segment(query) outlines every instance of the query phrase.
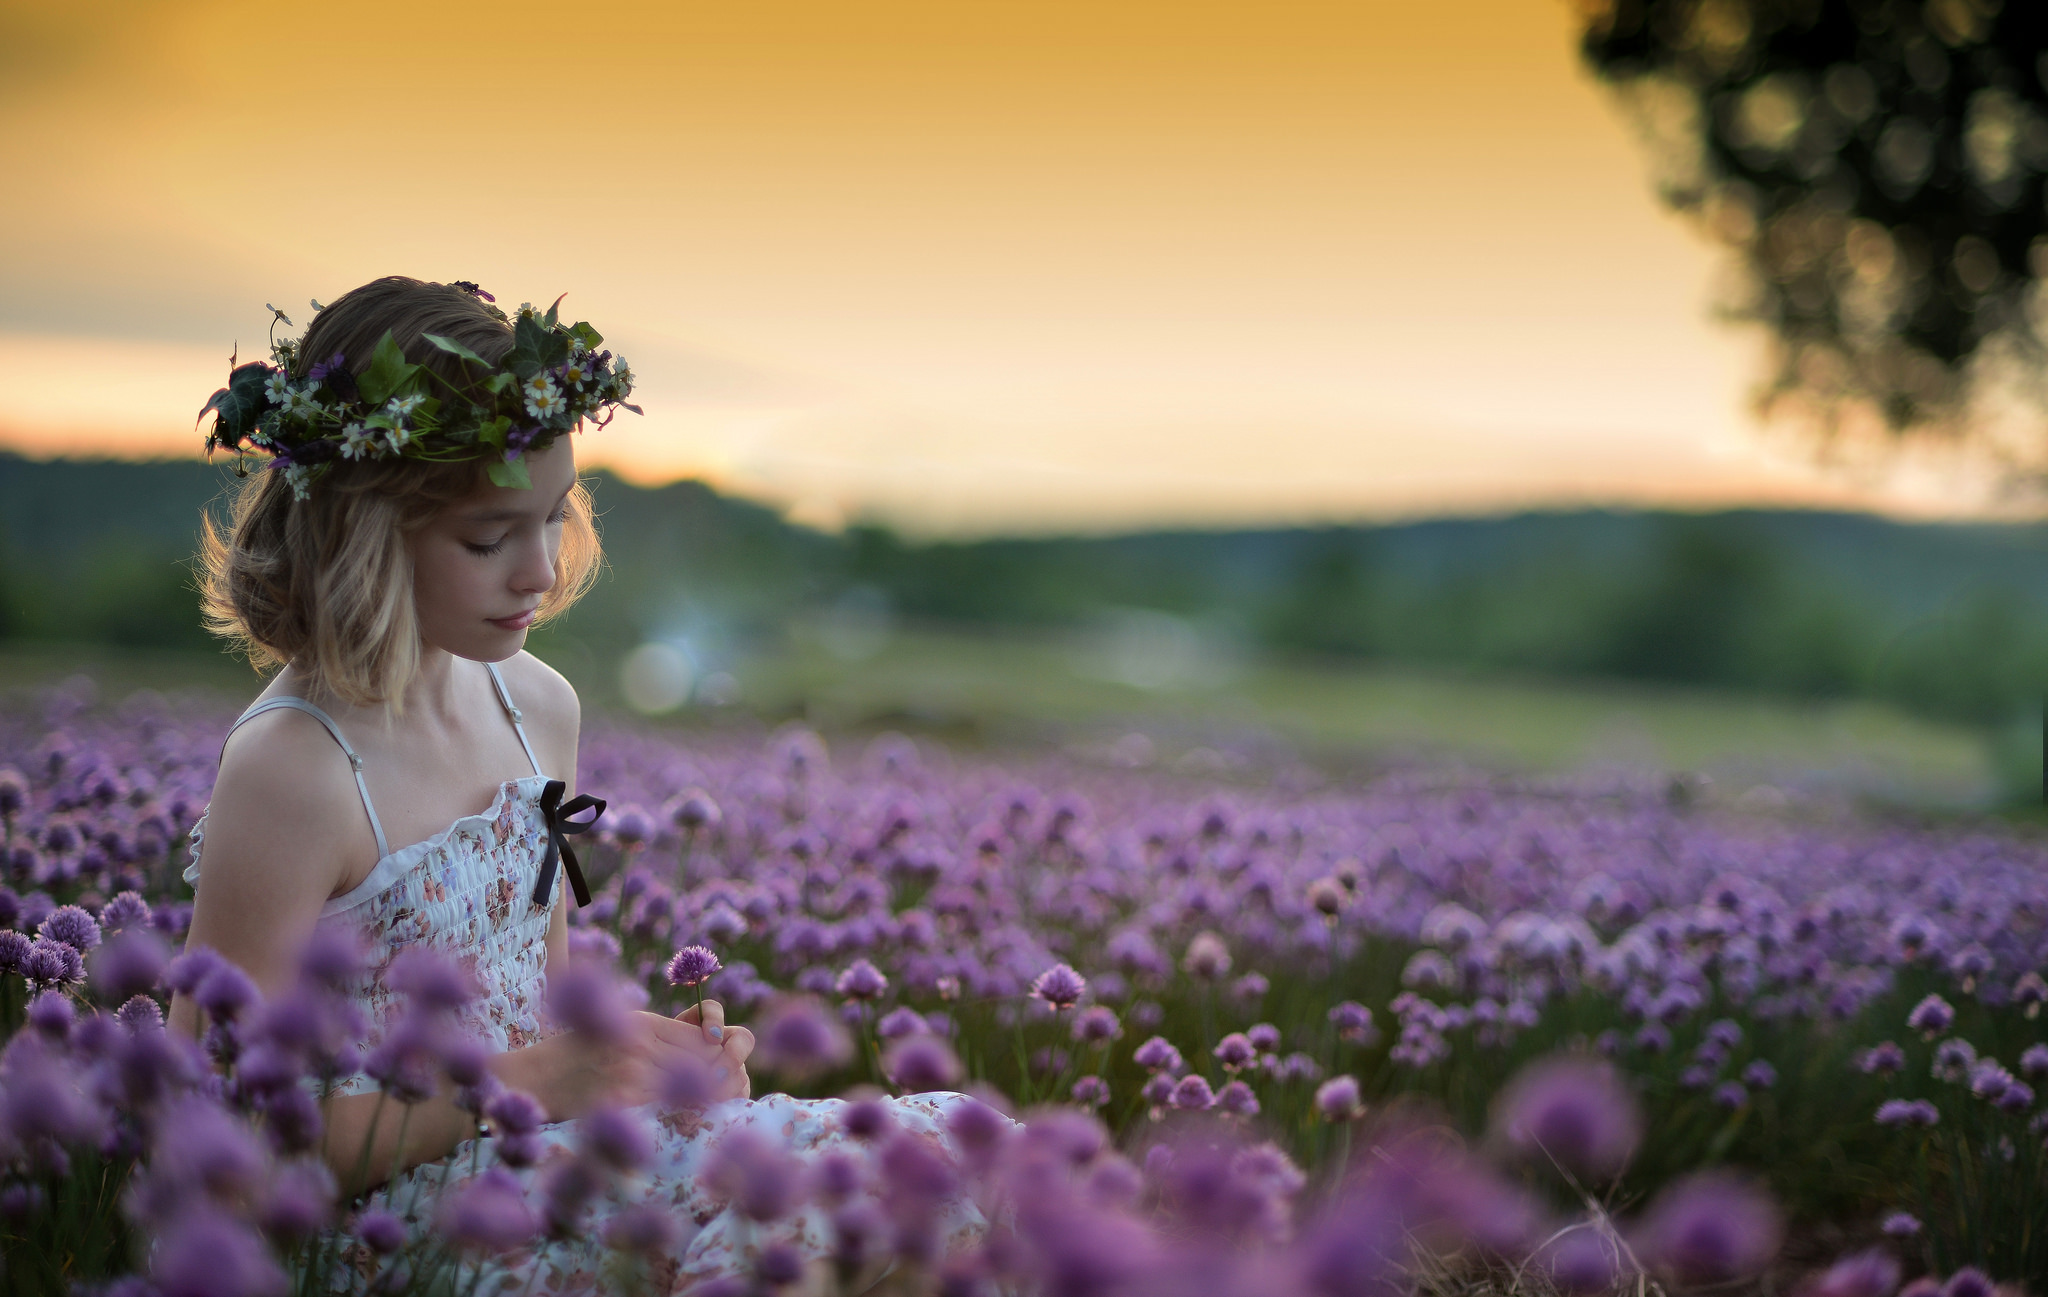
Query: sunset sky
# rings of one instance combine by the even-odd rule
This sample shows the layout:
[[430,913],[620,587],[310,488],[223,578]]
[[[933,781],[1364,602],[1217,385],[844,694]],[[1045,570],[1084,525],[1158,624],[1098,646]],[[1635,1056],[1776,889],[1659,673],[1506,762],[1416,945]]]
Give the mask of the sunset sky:
[[1969,483],[1938,472],[1848,475],[1749,420],[1757,339],[1708,317],[1716,253],[1654,200],[1634,131],[1578,66],[1564,0],[1199,3],[697,3],[244,3],[239,0],[0,0],[0,443],[38,453],[198,454],[192,415],[225,373],[230,347],[261,353],[269,301],[293,315],[381,273],[479,281],[508,304],[568,294],[564,312],[594,322],[639,370],[646,413],[579,441],[579,455],[648,482],[694,474],[824,524],[873,515],[919,531],[970,532],[1371,518],[1582,503],[1831,505],[1929,517],[1977,508]]

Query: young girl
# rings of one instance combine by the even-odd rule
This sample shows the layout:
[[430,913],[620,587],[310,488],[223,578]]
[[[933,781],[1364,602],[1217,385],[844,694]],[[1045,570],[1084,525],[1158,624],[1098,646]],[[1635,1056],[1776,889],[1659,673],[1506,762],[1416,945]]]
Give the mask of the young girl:
[[[497,1080],[540,1101],[550,1144],[573,1146],[577,1119],[597,1108],[651,1105],[664,1071],[692,1061],[723,1077],[719,1100],[699,1116],[649,1123],[659,1147],[639,1200],[671,1209],[674,1241],[663,1278],[672,1288],[750,1264],[742,1252],[778,1235],[744,1228],[699,1181],[702,1160],[725,1131],[753,1125],[803,1151],[859,1146],[839,1131],[841,1101],[748,1100],[752,1036],[709,1000],[674,1019],[642,1011],[609,1043],[552,1027],[544,1001],[547,976],[567,966],[567,879],[548,848],[561,802],[575,796],[580,705],[569,683],[521,647],[529,627],[566,610],[593,580],[600,550],[568,433],[584,415],[605,417],[630,394],[631,375],[592,331],[525,308],[509,320],[480,289],[392,277],[357,288],[317,312],[303,340],[277,349],[278,369],[244,365],[207,407],[218,419],[210,444],[274,458],[239,489],[229,533],[204,532],[205,600],[209,624],[278,672],[228,734],[210,804],[191,834],[192,947],[209,947],[242,967],[266,994],[283,991],[316,924],[348,925],[373,954],[356,996],[376,1034],[400,1007],[384,973],[401,947],[424,947],[462,960],[484,993],[466,1012],[466,1025],[488,1043]],[[443,1093],[414,1106],[406,1122],[374,1121],[376,1082],[348,1077],[327,1106],[325,1150],[345,1196],[375,1187],[355,1180],[365,1137],[391,1204],[430,1203],[479,1164],[476,1120]],[[606,1213],[628,1204],[601,1203],[583,1238],[513,1264],[542,1266],[538,1292],[585,1289],[597,1278]],[[938,1141],[956,1094],[890,1100],[898,1128]],[[789,1221],[783,1239],[814,1258],[829,1249],[827,1225],[814,1209]],[[964,1199],[943,1213],[942,1237],[971,1234],[983,1221]],[[196,1033],[195,1006],[177,999],[171,1024]]]

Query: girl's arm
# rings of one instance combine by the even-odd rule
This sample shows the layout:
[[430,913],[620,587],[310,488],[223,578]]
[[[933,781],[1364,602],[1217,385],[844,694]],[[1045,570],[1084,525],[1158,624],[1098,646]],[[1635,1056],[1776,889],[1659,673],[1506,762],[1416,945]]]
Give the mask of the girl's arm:
[[[295,978],[299,953],[352,857],[375,857],[375,842],[344,754],[314,718],[293,710],[280,710],[253,718],[231,735],[209,805],[202,861],[186,948],[209,947],[242,968],[267,998],[286,990]],[[168,1017],[172,1027],[196,1038],[201,1026],[196,1006],[174,996]]]

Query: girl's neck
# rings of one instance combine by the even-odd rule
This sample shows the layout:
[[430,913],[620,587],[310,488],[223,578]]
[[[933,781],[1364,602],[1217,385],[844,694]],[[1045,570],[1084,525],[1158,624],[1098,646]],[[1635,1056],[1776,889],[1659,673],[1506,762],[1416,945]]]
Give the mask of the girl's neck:
[[[382,705],[354,707],[332,696],[308,699],[336,716],[348,715],[357,723],[388,730],[401,723],[425,720],[430,726],[442,727],[474,709],[462,701],[466,690],[474,687],[469,677],[476,665],[441,648],[422,644],[417,671],[401,695],[402,710]],[[286,681],[286,691],[304,696],[313,694],[301,678]]]

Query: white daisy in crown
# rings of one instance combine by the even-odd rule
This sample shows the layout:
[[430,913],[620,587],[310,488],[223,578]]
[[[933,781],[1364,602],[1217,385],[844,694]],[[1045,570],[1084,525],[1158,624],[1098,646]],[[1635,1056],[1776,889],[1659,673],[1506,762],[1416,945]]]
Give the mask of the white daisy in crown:
[[375,444],[373,432],[360,423],[350,423],[343,430],[343,442],[338,452],[342,457],[350,459],[360,459],[371,451]]

